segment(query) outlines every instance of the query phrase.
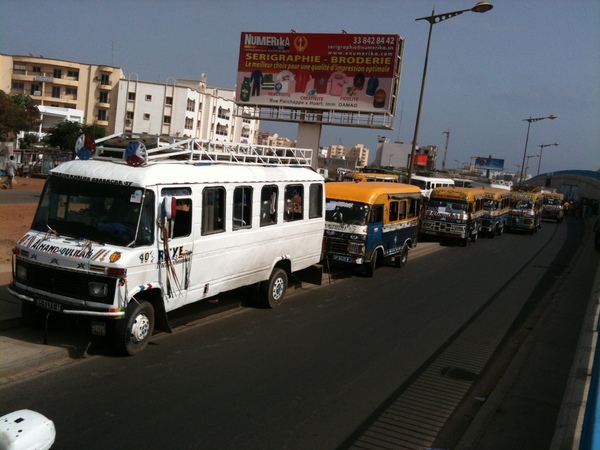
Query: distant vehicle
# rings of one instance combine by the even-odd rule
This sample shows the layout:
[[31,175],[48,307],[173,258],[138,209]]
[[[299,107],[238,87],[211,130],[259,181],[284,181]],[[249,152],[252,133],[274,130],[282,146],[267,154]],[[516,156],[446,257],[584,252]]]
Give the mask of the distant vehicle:
[[173,138],[157,138],[153,148],[146,149],[142,138],[132,137],[122,137],[110,148],[110,140],[88,160],[79,159],[64,163],[52,170],[47,180],[30,230],[15,246],[14,282],[9,286],[9,293],[22,300],[24,320],[34,326],[49,312],[91,319],[92,334],[108,337],[119,352],[132,355],[145,349],[156,324],[162,331],[170,331],[167,312],[242,286],[257,285],[260,299],[266,307],[276,307],[283,301],[290,275],[320,262],[324,223],[324,178],[311,169],[311,150]]
[[342,181],[367,182],[387,182],[396,183],[400,181],[398,175],[386,173],[364,172],[349,172],[343,175]]
[[511,193],[511,208],[506,225],[507,229],[513,231],[525,231],[530,234],[534,234],[541,228],[541,224],[543,204],[543,195],[540,187],[513,186]]
[[378,261],[386,257],[394,257],[396,266],[403,267],[407,261],[409,249],[416,247],[418,238],[419,213],[422,197],[420,190],[416,187],[408,184],[379,182],[363,183],[332,182],[326,184],[326,216],[323,246],[324,258],[346,263],[364,265],[367,276],[372,277]]
[[484,192],[484,214],[482,220],[482,232],[487,234],[490,238],[494,238],[497,235],[501,235],[504,231],[510,210],[510,200],[511,196],[510,191],[501,188],[485,187]]
[[554,192],[543,192],[543,197],[542,220],[553,220],[560,224],[564,218],[564,206],[565,200],[563,194]]
[[481,231],[484,212],[484,200],[485,190],[481,188],[434,188],[431,194],[423,215],[421,230],[423,234],[459,240],[462,245],[466,246],[469,240],[476,242]]
[[411,178],[411,184],[418,186],[421,190],[424,197],[429,198],[432,190],[439,187],[455,187],[455,180],[448,178],[444,178],[428,177],[417,175],[413,175]]

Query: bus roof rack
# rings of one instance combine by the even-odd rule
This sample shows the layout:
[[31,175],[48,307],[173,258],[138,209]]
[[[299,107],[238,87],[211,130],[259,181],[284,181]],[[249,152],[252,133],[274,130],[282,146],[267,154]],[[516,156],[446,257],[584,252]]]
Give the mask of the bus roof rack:
[[292,147],[280,147],[218,141],[200,139],[150,135],[146,134],[115,134],[96,140],[96,151],[92,158],[102,160],[123,161],[130,165],[136,166],[145,165],[157,162],[182,163],[226,163],[268,165],[301,166],[311,167],[312,157],[312,149],[304,149]]

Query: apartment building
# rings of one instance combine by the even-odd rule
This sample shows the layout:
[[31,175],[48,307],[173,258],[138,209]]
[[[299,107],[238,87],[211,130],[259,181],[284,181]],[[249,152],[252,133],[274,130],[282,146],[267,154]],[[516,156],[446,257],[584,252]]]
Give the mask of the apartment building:
[[351,159],[356,160],[356,167],[364,167],[368,165],[369,149],[365,148],[363,144],[357,144],[353,146],[333,145],[328,148],[327,158],[340,158]]
[[84,124],[93,123],[106,128],[108,133],[113,133],[115,96],[114,91],[118,82],[123,76],[122,70],[116,67],[81,63],[33,56],[21,56],[0,54],[0,89],[12,95],[17,94],[29,95],[37,105],[51,108],[56,113],[58,107],[66,110],[73,109],[82,111]]
[[[69,119],[74,116],[83,116],[83,123],[105,127],[107,135],[123,132],[186,136],[204,139],[254,143],[260,121],[233,115],[235,109],[235,91],[231,89],[211,88],[206,85],[206,77],[204,73],[199,81],[169,78],[166,83],[141,82],[135,72],[126,77],[119,67],[87,64],[31,56],[17,56],[0,54],[0,89],[10,94],[28,94],[42,110],[51,110],[53,121],[44,120],[39,132],[43,133],[57,122],[56,118]],[[73,110],[80,110],[82,114],[73,114]]]

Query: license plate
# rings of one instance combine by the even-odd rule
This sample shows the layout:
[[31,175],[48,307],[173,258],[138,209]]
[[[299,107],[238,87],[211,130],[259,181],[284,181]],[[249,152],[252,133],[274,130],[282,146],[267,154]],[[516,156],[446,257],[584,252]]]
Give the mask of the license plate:
[[62,305],[60,304],[41,299],[37,299],[36,305],[44,309],[56,312],[62,312]]
[[93,335],[102,336],[106,336],[106,322],[100,321],[91,321],[91,331]]
[[346,262],[350,263],[353,262],[353,258],[351,257],[344,256],[338,255],[333,255],[333,257],[332,259],[336,261]]

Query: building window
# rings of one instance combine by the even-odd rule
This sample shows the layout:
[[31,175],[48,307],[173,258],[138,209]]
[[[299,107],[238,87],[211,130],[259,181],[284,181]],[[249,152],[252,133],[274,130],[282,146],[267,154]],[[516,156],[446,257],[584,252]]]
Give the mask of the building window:
[[40,84],[32,84],[31,87],[30,95],[36,96],[40,96],[41,94]]
[[187,101],[187,105],[186,110],[189,111],[195,111],[195,100],[191,99],[188,99]]
[[108,85],[112,84],[110,82],[109,75],[105,74],[101,74],[101,80],[100,78],[101,85]]
[[61,91],[60,87],[56,86],[53,86],[52,89],[52,97],[55,98],[60,98],[61,96]]
[[62,78],[62,70],[60,69],[54,69],[53,74],[54,78]]
[[107,121],[107,110],[103,109],[99,109],[98,112],[98,120],[101,121]]
[[128,100],[133,101],[135,101],[136,96],[135,92],[129,92],[128,95]]
[[173,98],[171,97],[166,97],[165,100],[165,104],[168,105],[172,105],[173,103]]
[[70,70],[67,73],[68,78],[75,79],[73,80],[78,80],[79,78],[79,73],[78,71]]
[[20,90],[24,90],[24,83],[22,82],[13,82],[12,87],[13,89]]
[[41,73],[41,67],[39,66],[33,66],[32,71],[32,72],[37,73]]
[[148,94],[146,94],[145,99],[147,101],[152,101],[152,95]]
[[163,116],[163,124],[170,124],[171,122],[171,116]]
[[146,113],[143,115],[143,119],[146,120],[150,120],[150,114]]
[[193,118],[186,118],[185,121],[185,126],[184,124],[185,129],[193,129]]
[[108,92],[100,92],[99,95],[99,102],[102,103],[109,103],[109,101]]
[[134,118],[134,112],[132,111],[128,111],[126,114],[126,119],[131,120],[135,119]]

